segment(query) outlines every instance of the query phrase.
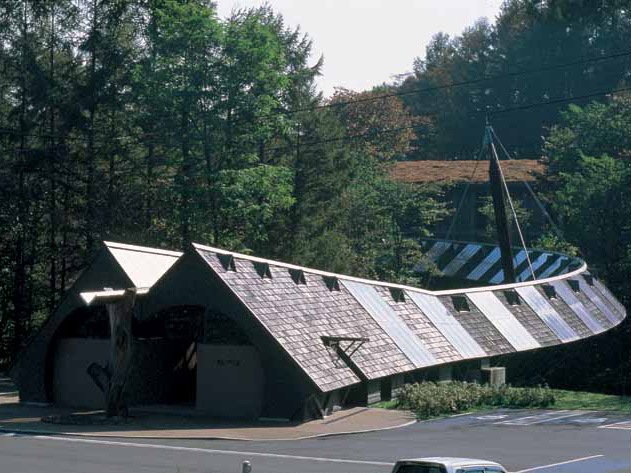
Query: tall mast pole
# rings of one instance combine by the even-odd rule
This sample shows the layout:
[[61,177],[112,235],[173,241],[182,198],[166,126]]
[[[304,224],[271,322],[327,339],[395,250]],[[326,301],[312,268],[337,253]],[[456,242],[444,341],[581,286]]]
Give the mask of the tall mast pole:
[[493,140],[493,135],[491,126],[487,123],[485,130],[484,142],[483,145],[487,152],[489,161],[489,171],[490,187],[493,203],[497,235],[501,253],[501,260],[504,276],[504,283],[514,283],[516,280],[515,269],[513,265],[513,255],[509,224],[506,211],[506,197],[498,157]]

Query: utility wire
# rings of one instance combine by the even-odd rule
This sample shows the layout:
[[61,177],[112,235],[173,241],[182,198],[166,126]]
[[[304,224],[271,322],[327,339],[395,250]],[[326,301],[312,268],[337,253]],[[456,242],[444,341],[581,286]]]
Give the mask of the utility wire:
[[537,280],[535,274],[530,258],[528,249],[526,245],[525,241],[518,219],[517,215],[505,178],[496,149],[492,140],[490,144],[492,158],[496,161],[500,174],[502,184],[508,200],[513,216],[519,237],[520,237],[520,241],[525,252],[526,257],[532,276],[533,280]]
[[[320,110],[330,108],[334,108],[380,100],[395,97],[399,97],[465,86],[478,84],[487,81],[516,77],[550,71],[579,65],[631,56],[631,50],[626,50],[606,55],[586,57],[582,55],[583,59],[576,60],[558,64],[554,64],[534,69],[486,76],[470,80],[454,82],[437,86],[416,89],[409,91],[394,92],[377,96],[320,105],[313,107],[307,107],[290,110],[282,110],[263,115],[259,117],[255,117],[255,120],[283,115],[291,115],[297,113]],[[30,134],[25,136],[29,137],[62,138],[68,139],[69,137],[47,134]],[[19,130],[14,130],[2,128],[0,133],[9,134],[19,134]],[[488,112],[491,114],[503,113],[508,111],[517,110],[517,108]],[[126,137],[135,138],[133,135],[120,135],[115,139],[121,139]],[[526,109],[539,104],[523,106],[521,109]],[[83,139],[75,136],[72,140],[78,141]],[[552,104],[559,102],[554,101],[546,102]]]
[[[631,86],[580,95],[576,95],[518,106],[505,108],[486,112],[478,111],[479,114],[485,113],[490,116],[529,109],[538,107],[583,100],[596,97],[610,95],[623,92],[631,91]],[[376,131],[372,130],[367,132],[353,135],[346,135],[341,137],[305,142],[301,142],[301,147],[306,146],[313,146],[338,142],[350,141],[370,136],[375,137],[384,134],[407,130],[419,129],[422,125],[410,125],[408,126]],[[89,138],[71,137],[48,134],[28,134],[27,137],[34,137],[68,139],[71,141],[83,141],[87,142]],[[282,145],[284,146],[264,148],[266,152],[269,151],[276,151],[288,149],[294,149],[294,145]],[[2,128],[0,134],[9,134],[21,136],[18,130]],[[146,140],[142,142],[147,144],[170,145],[164,141],[152,140],[148,141]],[[136,138],[135,136],[129,135],[119,135],[110,139]],[[95,143],[101,143],[104,145],[111,145],[111,141],[95,140]],[[424,116],[437,116],[438,112],[427,114]]]
[[[330,108],[335,108],[362,103],[396,97],[400,97],[448,89],[470,85],[474,85],[488,81],[518,77],[524,75],[535,74],[579,65],[631,56],[631,50],[622,51],[603,56],[589,57],[585,59],[550,65],[528,70],[515,72],[484,76],[479,78],[463,81],[452,82],[444,85],[421,88],[408,91],[395,92],[382,95],[332,103],[321,105],[315,107],[303,108],[278,112],[278,114],[282,114],[289,115],[297,113]],[[267,116],[275,116],[276,112]]]
[[[565,239],[562,231],[554,221],[547,211],[545,207],[541,202],[528,182],[522,181],[529,193],[552,227],[555,232],[560,238]],[[502,152],[506,155],[509,160],[514,160],[501,141],[492,127],[491,129],[492,133],[494,137],[498,143]]]
[[[561,98],[529,104],[523,106],[509,107],[497,110],[494,112],[487,112],[489,116],[543,106],[576,101],[583,100],[595,97],[609,95],[622,92],[631,91],[631,86],[621,88],[587,94]],[[370,136],[374,137],[383,134],[396,132],[406,130],[413,130],[419,128],[419,125],[413,125],[409,126],[401,127],[385,130],[375,131],[371,131],[354,135],[347,135],[342,137],[320,140],[301,142],[301,147],[306,146],[313,146],[323,144],[338,142],[342,142]],[[286,146],[265,149],[272,151],[288,148],[293,148],[291,144]],[[436,116],[437,112],[433,113],[424,116]]]

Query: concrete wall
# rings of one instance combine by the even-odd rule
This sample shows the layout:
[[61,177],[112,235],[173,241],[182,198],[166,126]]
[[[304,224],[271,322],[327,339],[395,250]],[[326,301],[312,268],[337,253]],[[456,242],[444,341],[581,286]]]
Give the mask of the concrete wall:
[[106,339],[78,339],[70,338],[59,340],[54,358],[53,398],[55,403],[61,406],[74,407],[82,407],[100,409],[104,407],[104,396],[87,373],[88,366],[94,362],[105,365],[109,359],[110,341]]
[[196,409],[216,416],[227,417],[258,418],[261,414],[264,396],[264,372],[257,350],[252,346],[236,346],[199,344],[197,349],[198,363]]
[[[182,363],[188,344],[170,340],[142,340],[134,342],[132,366],[126,389],[126,398],[130,405],[159,404],[192,401],[195,395],[195,372]],[[110,354],[110,339],[63,338],[58,341],[53,356],[53,401],[60,406],[102,409],[104,405],[104,396],[87,373],[88,366],[94,362],[106,367]],[[190,393],[180,393],[180,388],[187,389]]]

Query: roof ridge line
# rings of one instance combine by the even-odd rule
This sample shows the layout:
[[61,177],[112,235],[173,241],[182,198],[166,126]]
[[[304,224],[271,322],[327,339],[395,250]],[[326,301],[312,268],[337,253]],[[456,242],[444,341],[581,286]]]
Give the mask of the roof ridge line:
[[508,284],[492,285],[434,291],[429,290],[406,285],[362,278],[319,270],[315,269],[249,255],[196,243],[191,244],[196,249],[229,255],[242,259],[254,262],[266,263],[285,268],[302,270],[308,273],[325,276],[383,287],[401,289],[425,294],[433,296],[445,296],[459,294],[463,294],[471,292],[496,291],[528,286],[536,286],[554,281],[568,279],[577,275],[587,270],[587,266],[585,262],[578,268],[571,272],[547,278]]
[[107,249],[112,248],[133,251],[156,254],[167,256],[179,257],[183,255],[183,252],[168,250],[163,249],[129,244],[104,240],[102,243]]
[[409,290],[423,293],[433,295],[434,291],[410,286],[369,279],[356,277],[342,274],[325,271],[313,268],[306,267],[269,259],[261,258],[223,249],[196,243],[192,243],[194,248],[223,254],[230,254],[237,258],[243,259],[254,262],[265,263],[289,269],[301,270],[305,272],[322,276],[335,277],[340,279],[380,286]]

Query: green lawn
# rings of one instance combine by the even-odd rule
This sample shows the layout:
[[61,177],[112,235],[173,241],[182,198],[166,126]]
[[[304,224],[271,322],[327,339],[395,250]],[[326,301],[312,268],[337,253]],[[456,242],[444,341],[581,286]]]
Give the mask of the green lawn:
[[618,411],[626,413],[631,413],[631,396],[620,396],[583,392],[578,392],[552,389],[555,399],[555,403],[553,408],[560,409],[578,409],[601,410],[607,411],[612,410]]

